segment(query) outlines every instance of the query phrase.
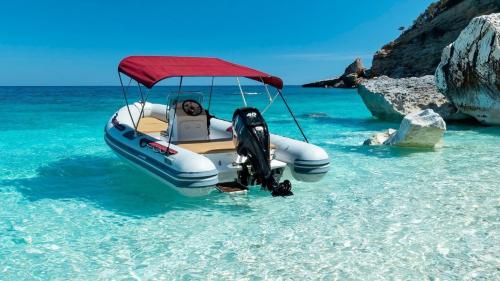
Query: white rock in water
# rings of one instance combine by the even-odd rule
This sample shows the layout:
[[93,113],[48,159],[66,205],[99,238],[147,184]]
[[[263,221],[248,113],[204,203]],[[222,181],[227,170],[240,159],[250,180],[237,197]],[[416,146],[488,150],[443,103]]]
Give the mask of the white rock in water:
[[408,114],[427,109],[432,109],[447,120],[464,119],[464,115],[457,113],[457,109],[443,94],[439,92],[435,84],[435,78],[431,75],[420,77],[415,77],[395,79],[384,76],[378,77],[362,82],[358,88],[358,93],[373,116],[383,120],[400,121]]
[[481,122],[487,124],[500,125],[500,13],[489,14],[472,19],[468,26],[462,31],[457,39],[443,50],[441,61],[435,73],[437,88],[462,112],[472,116]]
[[434,147],[442,143],[442,139],[446,126],[445,122],[442,117],[431,109],[425,109],[427,110],[420,111],[406,115],[401,122],[399,130],[389,129],[384,132],[374,134],[371,138],[366,140],[363,144],[366,145],[389,145],[411,147]]
[[399,130],[383,143],[387,145],[419,147],[434,147],[442,142],[443,135],[446,130],[446,126],[445,122],[440,115],[436,113],[431,109],[427,109],[414,113],[408,114],[401,122]]

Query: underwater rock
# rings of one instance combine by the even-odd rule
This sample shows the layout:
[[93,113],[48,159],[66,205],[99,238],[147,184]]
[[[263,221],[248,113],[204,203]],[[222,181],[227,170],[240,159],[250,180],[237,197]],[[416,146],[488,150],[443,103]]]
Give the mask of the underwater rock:
[[299,117],[308,118],[327,118],[328,116],[328,114],[323,112],[315,112],[311,113],[308,113],[300,115],[299,116]]
[[431,148],[441,144],[444,133],[446,130],[446,124],[439,114],[430,109],[425,110],[409,114],[403,119],[398,130],[390,129],[385,132],[375,134],[364,142],[364,145],[388,145],[410,147],[422,147]]
[[364,141],[363,145],[383,145],[396,131],[397,130],[391,128],[383,132],[377,133],[373,135],[368,139]]
[[500,125],[500,13],[488,15],[474,18],[453,43],[447,46],[443,51],[441,61],[436,71],[436,84],[440,91],[445,94],[461,112],[472,116],[484,124]]
[[415,77],[395,79],[384,76],[378,77],[362,82],[358,88],[358,93],[373,116],[383,120],[398,121],[402,120],[405,115],[425,109],[432,109],[440,115],[446,120],[454,120],[468,118],[463,115],[457,114],[457,110],[455,106],[449,102],[447,98],[436,89],[433,75],[428,75],[421,77]]

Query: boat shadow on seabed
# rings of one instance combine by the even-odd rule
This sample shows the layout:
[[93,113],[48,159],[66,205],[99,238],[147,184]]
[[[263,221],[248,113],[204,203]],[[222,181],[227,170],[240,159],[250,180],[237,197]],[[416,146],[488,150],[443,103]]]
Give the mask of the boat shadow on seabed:
[[[235,199],[223,194],[215,192],[211,195],[200,198],[191,198],[182,196],[155,179],[147,176],[112,157],[82,156],[75,156],[56,161],[40,167],[36,176],[32,177],[4,181],[5,185],[15,186],[27,200],[34,201],[45,199],[63,200],[68,199],[75,199],[89,202],[100,208],[122,215],[133,217],[150,217],[162,215],[170,211],[192,209],[205,210],[213,210],[229,212],[233,215],[243,214],[255,211],[250,207],[248,198],[242,197]],[[266,192],[260,192],[262,196],[266,196]]]

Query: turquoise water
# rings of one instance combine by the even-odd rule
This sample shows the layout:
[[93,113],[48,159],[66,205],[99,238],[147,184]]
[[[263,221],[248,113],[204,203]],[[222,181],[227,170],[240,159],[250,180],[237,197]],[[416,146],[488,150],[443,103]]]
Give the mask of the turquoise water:
[[[246,197],[233,198],[220,194],[199,198],[182,197],[120,161],[103,142],[103,126],[111,114],[123,104],[118,87],[2,87],[0,93],[0,280],[148,280],[153,279],[176,280],[331,280],[335,279],[380,280],[484,280],[500,279],[500,191],[499,128],[449,125],[443,148],[432,150],[405,149],[388,147],[364,147],[360,144],[374,132],[398,125],[372,119],[354,90],[286,88],[285,92],[311,141],[327,149],[332,161],[331,171],[321,183],[293,183],[295,197],[273,198],[266,192],[254,190]],[[213,97],[211,112],[226,119],[233,113],[228,109],[241,104],[237,88],[219,87]],[[265,115],[273,132],[300,137],[280,102]],[[165,101],[164,93],[175,88],[160,88],[152,93],[152,101]],[[251,104],[262,105],[266,94],[246,96]],[[250,92],[262,92],[262,88],[246,88]]]

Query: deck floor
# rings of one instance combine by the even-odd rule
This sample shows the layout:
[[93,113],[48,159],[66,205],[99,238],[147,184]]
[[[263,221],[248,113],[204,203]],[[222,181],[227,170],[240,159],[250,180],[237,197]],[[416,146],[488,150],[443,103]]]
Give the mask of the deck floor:
[[[232,152],[236,150],[235,146],[232,139],[218,139],[216,140],[188,141],[184,142],[179,142],[175,143],[175,145],[199,154],[221,153],[228,152]],[[158,138],[160,133],[167,130],[168,126],[167,122],[157,119],[153,117],[144,117],[140,119],[138,127],[138,132],[149,135],[155,138]],[[271,144],[271,148],[274,148],[275,146]]]
[[205,141],[183,142],[175,143],[175,145],[199,154],[219,153],[235,151],[235,147],[232,140],[207,140]]

